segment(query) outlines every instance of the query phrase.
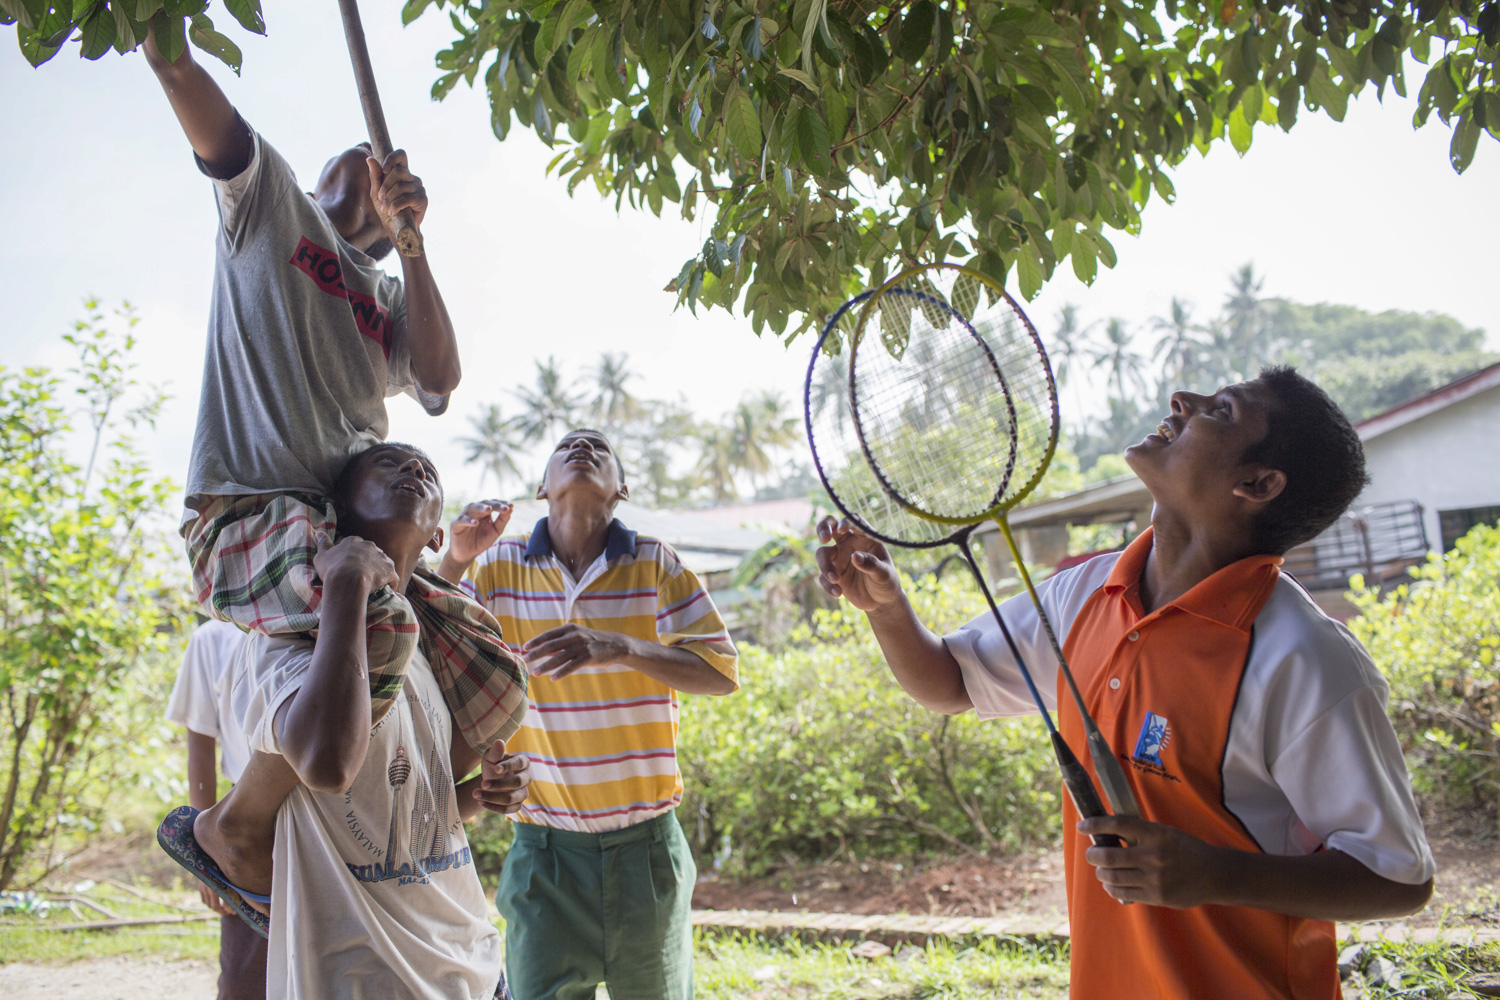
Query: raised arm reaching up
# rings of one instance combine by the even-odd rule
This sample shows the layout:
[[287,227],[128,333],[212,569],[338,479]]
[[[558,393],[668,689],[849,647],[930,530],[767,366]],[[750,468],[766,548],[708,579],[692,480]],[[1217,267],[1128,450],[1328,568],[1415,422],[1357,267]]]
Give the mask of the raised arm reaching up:
[[249,165],[254,151],[252,135],[226,96],[206,70],[194,61],[187,46],[175,62],[168,62],[157,48],[153,28],[148,35],[143,47],[147,62],[158,78],[193,149],[214,177],[233,178]]

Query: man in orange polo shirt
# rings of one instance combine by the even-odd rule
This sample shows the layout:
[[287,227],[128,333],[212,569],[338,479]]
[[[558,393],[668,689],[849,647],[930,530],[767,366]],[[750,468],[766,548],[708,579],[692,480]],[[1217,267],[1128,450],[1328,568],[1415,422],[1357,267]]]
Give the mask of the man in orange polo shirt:
[[[1282,553],[1320,533],[1340,516],[1368,482],[1358,435],[1326,394],[1290,368],[1278,367],[1207,397],[1179,391],[1158,431],[1126,451],[1126,459],[1154,496],[1152,525],[1124,550],[1056,574],[1037,588],[1095,720],[1125,766],[1143,818],[1106,817],[1082,822],[1065,796],[1064,834],[1072,950],[1072,999],[1339,998],[1333,921],[1390,917],[1415,912],[1430,899],[1434,869],[1397,740],[1385,712],[1387,686],[1362,646],[1279,569]],[[1036,711],[989,612],[942,638],[918,622],[883,546],[830,517],[819,525],[821,583],[866,613],[896,679],[917,702],[950,715],[974,708],[985,720]],[[1024,596],[1002,604],[1001,611],[1069,745],[1084,747],[1083,725],[1069,699],[1058,698],[1058,669],[1032,603]],[[1093,833],[1117,833],[1128,847],[1091,847]]]

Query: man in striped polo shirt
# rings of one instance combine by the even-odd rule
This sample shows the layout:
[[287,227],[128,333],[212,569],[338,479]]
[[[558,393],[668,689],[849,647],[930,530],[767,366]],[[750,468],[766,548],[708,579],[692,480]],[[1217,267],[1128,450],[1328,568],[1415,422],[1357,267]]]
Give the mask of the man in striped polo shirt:
[[613,1000],[675,1000],[692,997],[691,900],[697,870],[674,812],[684,788],[676,760],[678,693],[727,695],[737,689],[737,653],[705,588],[666,543],[631,532],[614,515],[615,506],[629,496],[623,470],[608,440],[598,431],[580,428],[565,435],[550,458],[536,497],[547,500],[549,513],[529,534],[500,539],[491,514],[508,506],[494,500],[470,505],[454,522],[440,573],[467,588],[501,623],[507,644],[525,657],[532,675],[529,712],[508,748],[530,758],[532,781],[497,893],[497,907],[506,919],[506,976],[518,1000],[591,998],[604,982]]

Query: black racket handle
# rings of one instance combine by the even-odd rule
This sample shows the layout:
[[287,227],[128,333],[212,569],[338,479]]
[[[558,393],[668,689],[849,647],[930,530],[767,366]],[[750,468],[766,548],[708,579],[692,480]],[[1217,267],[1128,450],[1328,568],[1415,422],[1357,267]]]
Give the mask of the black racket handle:
[[[1060,734],[1054,730],[1051,737],[1065,785],[1081,817],[1085,819],[1109,815],[1102,802],[1092,780]],[[1094,846],[1121,847],[1124,843],[1118,836],[1111,834],[1096,834],[1091,837]]]

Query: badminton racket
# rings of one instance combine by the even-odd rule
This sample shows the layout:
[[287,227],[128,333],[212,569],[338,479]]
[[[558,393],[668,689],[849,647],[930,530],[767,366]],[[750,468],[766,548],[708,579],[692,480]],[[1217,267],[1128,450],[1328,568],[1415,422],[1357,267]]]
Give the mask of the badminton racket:
[[[1140,815],[1122,766],[1089,713],[1048,614],[1042,604],[1008,523],[1007,513],[1035,490],[1049,466],[1058,439],[1059,419],[1055,381],[1040,338],[1022,310],[999,285],[975,270],[948,264],[913,267],[877,289],[861,304],[853,335],[849,371],[850,412],[862,452],[885,492],[910,514],[942,524],[964,527],[993,519],[1005,541],[1025,589],[1030,596],[1084,726],[1090,754],[1106,799],[1115,815]],[[1009,476],[995,485],[1000,456],[1009,453]]]
[[[871,464],[866,461],[853,420],[852,367],[857,310],[875,294],[869,290],[844,304],[826,323],[812,355],[804,385],[804,412],[815,469],[835,506],[862,532],[882,542],[910,549],[929,549],[948,544],[957,546],[978,583],[1047,729],[1066,789],[1082,817],[1106,815],[1090,776],[1059,732],[992,596],[971,550],[970,537],[979,521],[953,525],[922,516],[896,500],[878,479]],[[990,438],[966,453],[977,464],[965,479],[990,497],[986,508],[1001,500],[1019,452],[1015,410],[1003,396],[990,395]],[[886,309],[905,308],[962,327],[965,322],[938,297],[907,289],[889,290]],[[970,337],[970,349],[942,362],[956,368],[967,362],[1003,384],[995,358],[979,338]],[[946,406],[964,404],[957,398],[937,401],[926,416],[910,411],[907,416],[927,420],[940,416]],[[1095,835],[1095,844],[1119,847],[1120,839],[1111,835]],[[922,399],[914,397],[907,401],[921,409]]]

